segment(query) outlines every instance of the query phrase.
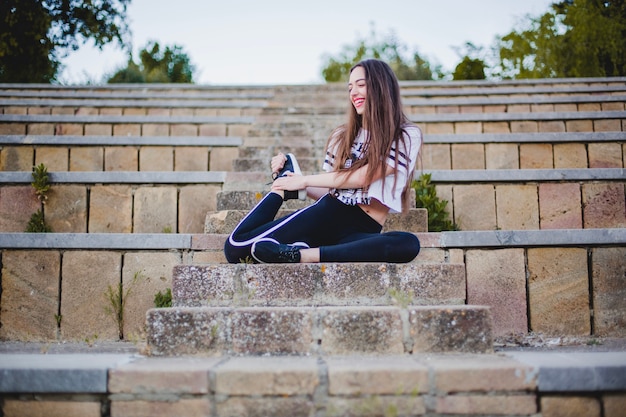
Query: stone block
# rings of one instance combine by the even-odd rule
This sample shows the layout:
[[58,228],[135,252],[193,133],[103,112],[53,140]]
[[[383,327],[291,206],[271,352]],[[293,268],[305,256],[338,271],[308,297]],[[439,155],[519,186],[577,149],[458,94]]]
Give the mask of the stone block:
[[91,147],[87,146],[85,147],[74,147],[70,149],[70,171],[103,171],[104,163],[104,152],[102,147]]
[[612,248],[592,248],[593,295],[594,319],[594,331],[596,335],[612,337],[626,337],[626,248],[622,247]]
[[626,197],[624,187],[624,182],[620,183],[587,183],[582,185],[582,188],[584,228],[622,228],[626,227]]
[[508,122],[484,122],[483,125],[483,133],[489,134],[494,133],[511,133],[511,130]]
[[552,144],[540,144],[527,143],[523,144],[520,144],[520,169],[553,169],[553,157]]
[[604,395],[602,399],[604,408],[604,417],[620,417],[626,409],[626,394],[622,393],[620,394],[612,394]]
[[[228,125],[227,126],[227,136],[242,137],[248,136],[251,126],[248,124],[230,124]],[[202,130],[202,126],[201,124],[201,128]]]
[[485,169],[485,155],[484,146],[481,144],[451,144],[452,164],[452,169],[458,170],[459,169]]
[[139,167],[138,150],[136,147],[130,146],[108,146],[105,148],[104,159],[104,171],[138,171]]
[[143,107],[127,107],[123,109],[123,115],[128,116],[145,116],[147,113],[147,108]]
[[165,293],[167,288],[171,288],[172,272],[174,266],[182,263],[181,256],[177,253],[128,252],[124,254],[122,274],[123,289],[128,292],[126,296],[124,318],[124,334],[126,339],[143,339],[145,334],[145,324],[146,312],[150,309],[155,307],[154,302],[155,295],[159,292]]
[[5,340],[40,341],[55,340],[57,335],[57,325],[59,296],[60,254],[56,251],[49,251],[5,250],[2,254],[2,292],[0,337]]
[[313,337],[312,333],[313,319],[311,309],[285,308],[240,308],[232,312],[230,331],[232,335],[232,352],[237,355],[260,355],[268,353],[282,355],[300,355],[308,353]]
[[530,105],[528,104],[511,104],[507,106],[507,113],[527,113],[531,112]]
[[175,171],[209,171],[209,150],[205,147],[177,147],[175,150]]
[[140,187],[135,190],[134,200],[133,233],[177,233],[177,192],[176,187],[164,186],[158,187]]
[[20,233],[25,232],[32,214],[33,214],[42,208],[41,204],[37,197],[33,188],[30,186],[6,186],[0,187],[0,231],[4,233]]
[[423,123],[420,125],[423,130],[423,133],[428,134],[451,134],[455,133],[454,127],[454,123]]
[[132,230],[132,187],[124,185],[95,185],[91,187],[90,196],[89,221],[89,233],[130,233]]
[[44,123],[29,123],[27,129],[27,135],[55,135],[55,128],[54,124]]
[[288,397],[284,398],[278,397],[231,397],[220,401],[216,401],[216,417],[227,417],[238,416],[261,417],[267,416],[276,417],[309,417],[313,415],[315,407],[311,399],[306,397]]
[[468,304],[475,305],[485,305],[490,307],[494,325],[494,336],[527,332],[526,275],[524,253],[523,249],[496,249],[492,250],[466,250],[466,264]]
[[55,128],[55,135],[76,135],[80,136],[84,135],[84,124],[64,123],[58,123]]
[[539,132],[552,133],[563,132],[567,131],[565,129],[565,123],[562,121],[541,121],[537,123],[539,127]]
[[170,136],[198,136],[198,125],[192,124],[187,124],[178,123],[170,125]]
[[454,222],[460,226],[461,230],[494,230],[497,228],[496,215],[495,192],[494,186],[490,184],[478,184],[474,185],[458,185],[453,188],[454,198],[454,206],[453,210],[454,216]]
[[491,416],[496,415],[505,415],[509,416],[526,415],[535,415],[537,411],[536,395],[518,394],[520,395],[494,395],[490,396],[480,395],[454,395],[436,398],[436,402],[435,411],[440,415],[487,415]]
[[589,287],[586,249],[574,248],[531,248],[527,250],[529,281],[528,287],[529,297],[530,326],[533,331],[551,335],[573,335],[580,336],[589,335],[591,331],[589,297]]
[[55,400],[35,399],[31,400],[9,399],[5,399],[2,410],[5,417],[101,417],[101,405],[100,401],[93,400],[79,401],[63,400],[59,401]]
[[450,145],[446,144],[424,144],[421,154],[421,159],[418,159],[418,164],[423,163],[423,169],[430,170],[444,169],[446,170],[451,169],[451,154]]
[[27,128],[26,124],[20,123],[0,123],[0,134],[7,135],[25,135],[27,132]]
[[601,417],[601,405],[597,398],[577,396],[553,396],[547,395],[541,397],[540,404],[542,414],[542,417],[565,417],[574,416],[597,417]]
[[122,116],[123,112],[123,109],[119,107],[106,107],[100,109],[100,115]]
[[492,318],[488,307],[480,308],[475,306],[468,308],[464,306],[443,306],[439,307],[409,307],[409,335],[413,339],[412,352],[433,352],[482,353],[491,352],[493,344]]
[[379,416],[417,416],[426,414],[426,402],[423,396],[410,395],[400,396],[376,396],[336,397],[330,397],[327,401],[326,412],[325,417],[343,417],[347,416],[356,417]]
[[198,136],[227,136],[227,124],[200,124],[198,130]]
[[566,132],[593,132],[593,120],[565,120]]
[[111,136],[113,131],[113,126],[109,124],[90,123],[85,125],[85,135],[94,135],[107,136]]
[[209,171],[233,171],[233,162],[238,156],[239,149],[236,147],[216,147],[211,149],[209,157]]
[[141,124],[113,124],[113,136],[141,136]]
[[497,169],[519,169],[519,159],[518,144],[495,144],[489,143],[485,144],[486,164],[486,169],[496,170]]
[[209,373],[221,359],[217,358],[195,358],[174,357],[170,358],[140,358],[129,363],[121,365],[109,370],[108,391],[113,394],[207,394],[211,392],[210,387]]
[[215,386],[214,390],[216,395],[235,396],[276,396],[280,397],[297,396],[313,396],[320,383],[316,358],[308,357],[240,357],[231,359],[215,368],[214,373]]
[[140,148],[139,157],[139,167],[140,171],[174,171],[174,147],[168,147],[144,146]]
[[208,212],[215,212],[217,205],[217,195],[221,188],[219,185],[188,185],[180,188],[178,207],[179,207],[178,222],[178,233],[204,233],[206,217]]
[[57,184],[52,186],[48,194],[48,199],[45,205],[45,221],[55,233],[87,233],[87,191],[84,185],[65,185]]
[[0,150],[0,171],[25,171],[29,172],[32,171],[34,158],[34,151],[31,147],[25,146],[2,146]]
[[478,134],[482,133],[482,124],[479,122],[459,122],[455,124],[455,134]]
[[115,307],[110,299],[109,294],[118,294],[121,277],[122,257],[120,253],[103,251],[70,251],[64,253],[62,263],[62,276],[61,291],[62,295],[61,312],[61,333],[63,338],[67,340],[116,340],[119,336],[118,323],[112,312]]
[[539,127],[538,122],[534,121],[511,121],[511,133],[536,133],[539,131]]
[[320,348],[325,354],[334,355],[357,354],[383,354],[390,355],[404,353],[403,338],[403,333],[400,309],[391,307],[370,307],[366,308],[356,307],[348,309],[328,307],[321,310],[317,318],[321,326],[321,343]]
[[197,417],[205,417],[211,415],[212,404],[209,398],[204,397],[202,398],[180,398],[173,400],[128,400],[128,401],[113,399],[110,406],[110,417],[169,417],[174,416]]
[[554,165],[555,169],[574,168],[587,168],[588,166],[587,154],[585,144],[579,143],[558,143],[553,145],[554,155]]
[[587,143],[589,158],[589,168],[623,168],[623,165],[621,153],[621,143]]
[[35,153],[35,166],[42,164],[44,164],[49,172],[62,171],[68,171],[69,167],[69,149],[64,147],[41,146],[36,148]]
[[582,229],[582,204],[580,200],[580,185],[577,183],[541,183],[539,186],[539,195],[540,225],[541,229]]
[[387,356],[383,357],[369,356],[358,356],[356,357],[331,357],[326,359],[328,371],[328,392],[330,396],[352,396],[391,395],[398,396],[403,394],[414,395],[429,392],[429,372],[428,368],[411,357],[401,356]]
[[[436,391],[440,393],[451,394],[464,392],[485,393],[496,391],[507,392],[514,392],[533,391],[537,389],[537,374],[536,369],[519,361],[503,356],[466,354],[458,355],[435,355],[420,359],[432,372]],[[480,372],[480,378],[476,377]]]
[[622,120],[618,119],[602,119],[600,120],[593,120],[593,126],[594,132],[622,131]]
[[539,229],[539,210],[537,190],[537,185],[514,185],[495,185],[496,195],[497,225],[499,230],[535,230]]
[[170,125],[166,124],[143,124],[141,128],[142,134],[144,136],[170,136]]

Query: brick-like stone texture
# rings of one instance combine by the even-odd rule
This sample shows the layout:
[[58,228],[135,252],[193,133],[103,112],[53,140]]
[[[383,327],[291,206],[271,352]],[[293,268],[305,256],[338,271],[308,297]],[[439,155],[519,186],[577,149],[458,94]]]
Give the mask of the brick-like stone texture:
[[518,144],[494,144],[490,143],[485,145],[486,163],[486,169],[519,169],[519,161]]
[[104,161],[104,171],[138,171],[138,166],[139,162],[138,157],[138,150],[136,147],[128,146],[109,146],[105,148]]
[[262,397],[258,398],[250,397],[231,397],[224,400],[216,401],[216,417],[248,416],[263,417],[261,416],[284,417],[309,417],[313,415],[315,407],[311,399],[306,397],[288,397],[284,398],[278,397]]
[[139,159],[139,169],[142,171],[174,171],[174,147],[145,146],[140,148]]
[[121,254],[115,252],[99,251],[70,251],[64,253],[62,263],[62,274],[61,333],[64,339],[75,340],[115,340],[119,338],[118,325],[112,312],[114,306],[110,300],[109,293],[118,294],[121,276],[122,258]]
[[41,147],[37,147],[35,155],[35,166],[39,165],[43,163],[49,172],[62,171],[68,171],[69,165],[69,150],[64,147],[55,147],[43,146]]
[[11,340],[36,341],[55,340],[57,333],[57,321],[59,297],[60,255],[57,251],[31,251],[5,250],[2,254],[2,302],[0,306],[0,317],[2,324],[0,328],[0,338]]
[[588,168],[587,152],[584,144],[578,143],[553,144],[554,156],[554,166],[556,169],[575,168]]
[[405,356],[365,357],[331,357],[326,360],[328,371],[328,393],[332,396],[386,395],[417,394],[428,392],[429,388],[428,368],[416,361],[410,360]]
[[87,189],[82,185],[67,185],[57,184],[51,186],[45,206],[45,220],[54,233],[83,233],[87,232]]
[[496,216],[495,191],[493,185],[487,184],[478,184],[474,185],[458,185],[454,187],[454,222],[460,225],[461,230],[493,230],[497,229]]
[[139,187],[135,192],[134,200],[133,233],[163,233],[167,232],[176,233],[177,223],[177,192],[176,187],[164,186],[158,187]]
[[423,164],[423,169],[445,169],[447,170],[452,168],[451,161],[451,156],[450,145],[446,144],[424,144],[421,154],[421,159],[418,159],[418,164]]
[[80,401],[58,400],[60,401],[50,400],[42,400],[38,399],[32,400],[5,399],[3,409],[3,417],[100,417],[102,405],[99,401],[92,400]]
[[177,147],[175,150],[175,171],[209,171],[209,150],[205,147]]
[[452,169],[458,170],[459,169],[485,169],[485,155],[484,146],[481,144],[454,144],[451,146],[452,162]]
[[580,192],[580,185],[577,183],[543,183],[539,185],[539,195],[540,225],[541,229],[582,229],[582,208]]
[[126,339],[145,338],[145,323],[146,313],[149,309],[154,308],[154,297],[158,292],[165,293],[166,289],[171,287],[172,270],[174,266],[181,263],[182,259],[178,253],[127,252],[124,256],[124,262],[122,272],[122,278],[125,289],[129,290],[126,300],[124,322],[124,334]]
[[207,398],[180,398],[175,400],[156,400],[152,401],[144,400],[138,400],[126,401],[114,399],[111,403],[110,413],[111,417],[168,417],[175,416],[198,417],[205,417],[211,415],[211,400]]
[[70,149],[70,171],[102,171],[104,166],[103,161],[104,153],[103,148],[97,147],[74,147]]
[[584,213],[584,228],[621,228],[626,227],[626,197],[624,187],[624,183],[588,183],[582,185],[582,189]]
[[554,165],[553,160],[553,155],[552,144],[544,144],[524,143],[519,145],[520,159],[520,169],[552,169]]
[[602,399],[604,407],[604,417],[618,417],[622,416],[626,407],[626,394],[623,393],[619,394],[614,394],[604,395]]
[[89,223],[89,233],[130,233],[132,230],[132,208],[133,204],[132,187],[124,185],[95,185],[91,187],[90,196]]
[[589,163],[589,168],[622,168],[623,164],[621,152],[621,143],[588,143]]
[[440,415],[452,414],[453,415],[511,415],[534,415],[537,411],[536,399],[535,395],[519,394],[521,395],[494,395],[490,396],[480,395],[453,395],[436,398],[436,412]]
[[34,158],[34,152],[32,148],[24,146],[22,147],[3,146],[0,150],[0,171],[25,171],[29,172],[32,170]]
[[14,232],[20,233],[25,232],[32,214],[40,210],[42,206],[37,197],[34,190],[31,186],[5,186],[0,188],[0,231],[5,233]]
[[626,337],[626,247],[615,247],[613,248],[592,248],[593,299],[594,313],[594,330],[596,334],[603,336]]
[[586,249],[574,248],[530,248],[528,252],[530,323],[531,329],[536,332],[540,332],[551,335],[589,335],[591,330],[590,323],[589,288]]
[[539,229],[539,211],[537,189],[536,185],[496,185],[497,224],[499,230],[534,230]]
[[571,396],[542,396],[540,403],[542,417],[571,417],[575,416],[596,417],[601,417],[601,406],[599,400],[593,397]]
[[299,395],[313,395],[320,383],[316,358],[306,357],[234,357],[214,369],[215,393],[219,395],[240,396],[278,396],[283,397]]
[[239,153],[239,147],[216,147],[211,150],[209,158],[209,170],[214,171],[233,171],[233,163],[234,159],[238,157]]
[[523,249],[502,249],[498,250],[467,250],[466,255],[466,265],[468,300],[468,304],[490,306],[492,312],[495,336],[513,333],[527,332],[526,277],[524,253]]
[[220,185],[189,185],[181,188],[178,198],[178,233],[204,233],[205,222],[207,213],[217,210],[217,193],[222,190]]
[[382,396],[376,395],[365,397],[330,397],[327,402],[325,417],[339,417],[352,416],[356,417],[375,416],[418,416],[426,414],[426,403],[424,397],[411,394],[403,396]]

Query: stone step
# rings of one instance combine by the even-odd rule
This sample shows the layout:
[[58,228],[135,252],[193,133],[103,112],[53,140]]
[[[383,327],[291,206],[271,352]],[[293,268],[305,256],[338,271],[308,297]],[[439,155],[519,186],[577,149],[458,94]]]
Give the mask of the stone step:
[[173,305],[178,307],[225,306],[255,306],[384,305],[405,305],[465,304],[466,299],[465,268],[463,264],[447,263],[417,263],[397,264],[373,263],[290,264],[242,264],[214,264],[178,265],[173,268],[172,287]]
[[[238,172],[255,171],[259,172],[260,171],[268,170],[269,164],[269,157],[261,157],[241,158],[242,157],[234,159],[232,166],[233,170]],[[322,160],[317,157],[313,157],[301,156],[302,155],[308,155],[301,151],[307,151],[304,149],[300,149],[301,153],[295,154],[299,165],[303,173],[312,173],[321,171]]]
[[[405,214],[389,214],[383,228],[383,232],[392,231],[406,231],[415,233],[428,231],[428,214],[426,209],[419,209],[411,209]],[[249,212],[245,210],[224,210],[216,212],[211,212],[207,213],[204,232],[214,234],[230,234],[234,228],[243,218]],[[276,219],[290,214],[295,210],[283,209],[278,212]]]
[[354,306],[327,307],[180,307],[152,309],[147,312],[147,349],[151,356],[199,355],[221,356],[292,355],[297,356],[320,355],[353,355],[358,354],[373,355],[427,353],[488,353],[493,351],[492,318],[489,308],[484,306],[450,305],[435,306],[409,306],[405,308],[389,306],[370,307]]

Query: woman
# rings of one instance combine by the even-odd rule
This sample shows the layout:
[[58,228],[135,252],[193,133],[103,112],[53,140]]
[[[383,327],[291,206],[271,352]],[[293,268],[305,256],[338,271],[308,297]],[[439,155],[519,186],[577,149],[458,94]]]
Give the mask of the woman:
[[[422,139],[421,129],[410,123],[403,112],[399,84],[391,68],[384,62],[377,60],[364,60],[351,69],[348,85],[350,109],[347,123],[337,128],[329,138],[323,167],[324,173],[313,175],[302,175],[294,156],[279,154],[273,157],[270,163],[274,178],[270,191],[235,228],[225,244],[226,259],[233,264],[251,259],[261,263],[303,262],[410,262],[419,254],[420,244],[415,235],[407,232],[381,232],[388,213],[396,213],[408,208],[410,185]],[[317,202],[280,219],[273,220],[283,201],[294,198],[305,199],[305,194]]]

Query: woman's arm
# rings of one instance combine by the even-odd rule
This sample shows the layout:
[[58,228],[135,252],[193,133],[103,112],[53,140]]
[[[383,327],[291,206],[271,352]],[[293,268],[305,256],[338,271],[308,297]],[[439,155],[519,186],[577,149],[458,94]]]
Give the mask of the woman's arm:
[[[341,189],[364,188],[369,185],[366,178],[367,170],[366,165],[359,168],[350,175],[345,173],[333,172],[310,175],[294,175],[290,173],[285,177],[277,178],[272,185],[272,189],[277,190],[293,190],[308,189],[309,187],[331,189],[336,188]],[[393,173],[393,168],[386,164],[385,176]],[[382,173],[374,176],[372,182],[383,177]]]

